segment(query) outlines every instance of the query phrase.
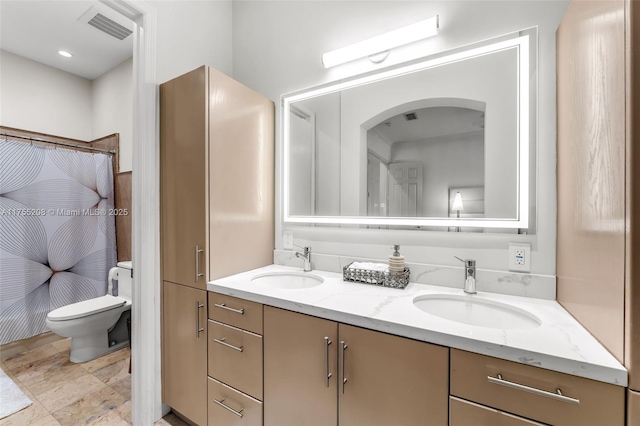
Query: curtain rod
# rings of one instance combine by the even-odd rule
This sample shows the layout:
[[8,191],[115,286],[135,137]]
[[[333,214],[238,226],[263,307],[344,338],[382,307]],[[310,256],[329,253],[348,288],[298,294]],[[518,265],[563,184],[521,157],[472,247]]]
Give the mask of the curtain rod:
[[3,136],[13,138],[17,138],[27,140],[34,142],[38,142],[57,145],[92,151],[94,151],[113,155],[117,154],[115,150],[109,150],[91,147],[60,142],[54,141],[50,141],[43,139],[11,134],[4,132],[0,132],[0,136]]

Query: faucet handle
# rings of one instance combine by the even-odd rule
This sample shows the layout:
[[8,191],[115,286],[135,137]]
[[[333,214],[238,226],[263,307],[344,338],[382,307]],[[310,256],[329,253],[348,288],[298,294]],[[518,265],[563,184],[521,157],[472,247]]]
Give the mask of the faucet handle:
[[464,263],[466,267],[475,267],[476,260],[467,259],[463,259],[457,256],[452,256],[455,258]]
[[305,255],[311,251],[311,247],[307,246],[300,246],[294,243],[291,243],[296,247],[303,249]]

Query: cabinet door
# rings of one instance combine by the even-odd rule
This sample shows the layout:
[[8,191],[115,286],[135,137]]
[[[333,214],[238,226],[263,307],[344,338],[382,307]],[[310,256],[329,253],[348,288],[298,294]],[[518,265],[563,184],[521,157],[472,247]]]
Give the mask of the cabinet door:
[[338,325],[334,322],[267,306],[264,306],[264,426],[276,425],[281,426],[328,426],[337,424],[338,416],[337,412],[336,353]]
[[516,416],[491,408],[453,397],[450,397],[450,415],[449,426],[543,426],[543,424],[520,417]]
[[338,357],[343,360],[339,368],[338,382],[344,381],[339,390],[339,422],[340,426],[362,425],[373,426],[404,425],[447,425],[448,414],[448,348],[342,324],[339,324]]
[[206,291],[198,290],[185,286],[164,282],[163,287],[162,343],[163,379],[163,401],[175,410],[199,425],[207,425],[207,380]]
[[206,68],[202,67],[161,85],[160,90],[160,152],[162,269],[163,280],[199,288],[205,290],[208,277],[207,227],[208,175],[208,129],[207,80]]

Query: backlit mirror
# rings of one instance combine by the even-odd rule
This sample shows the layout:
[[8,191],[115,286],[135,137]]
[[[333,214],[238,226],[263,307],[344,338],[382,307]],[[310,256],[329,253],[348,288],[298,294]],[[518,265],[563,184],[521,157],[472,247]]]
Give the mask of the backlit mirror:
[[534,121],[535,99],[535,73],[532,69],[531,41],[536,32],[470,46],[378,72],[283,96],[283,219],[285,223],[348,224],[395,227],[400,226],[456,230],[491,228],[529,228],[530,204],[530,155],[535,144]]

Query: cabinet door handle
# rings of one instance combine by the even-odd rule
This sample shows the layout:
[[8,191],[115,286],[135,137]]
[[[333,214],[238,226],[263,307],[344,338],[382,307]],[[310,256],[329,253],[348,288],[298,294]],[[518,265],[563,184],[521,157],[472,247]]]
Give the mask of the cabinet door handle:
[[219,339],[215,339],[214,337],[213,341],[217,343],[240,352],[243,352],[243,346],[238,347],[227,343],[225,342],[226,338]]
[[204,328],[200,326],[200,310],[205,306],[196,300],[196,338],[199,338],[200,333],[205,330],[204,329]]
[[497,384],[519,390],[561,401],[577,405],[581,404],[580,403],[579,399],[568,397],[562,394],[561,388],[557,388],[555,393],[531,387],[510,381],[504,380],[501,374],[497,374],[497,377],[487,376],[488,381],[491,383]]
[[214,304],[215,307],[231,311],[237,313],[242,314],[240,315],[244,314],[244,308],[238,309],[236,309],[226,306],[225,302],[221,304]]
[[345,343],[344,341],[340,341],[339,356],[340,371],[339,375],[343,379],[340,381],[341,393],[344,394],[344,390],[347,379],[344,372],[345,371],[345,367],[344,352],[348,347]]
[[326,387],[329,387],[329,381],[332,376],[332,374],[329,370],[329,346],[333,342],[328,338],[330,337],[325,336],[324,338],[325,342],[324,346],[325,364],[325,368],[326,382],[325,380]]
[[199,272],[199,253],[203,253],[203,249],[200,249],[196,244],[195,249],[195,281],[198,282],[200,277],[204,277],[204,274]]
[[225,409],[231,412],[240,418],[244,417],[242,413],[243,409],[241,409],[237,411],[230,407],[225,404],[224,403],[225,399],[224,398],[220,400],[214,398],[214,402]]

